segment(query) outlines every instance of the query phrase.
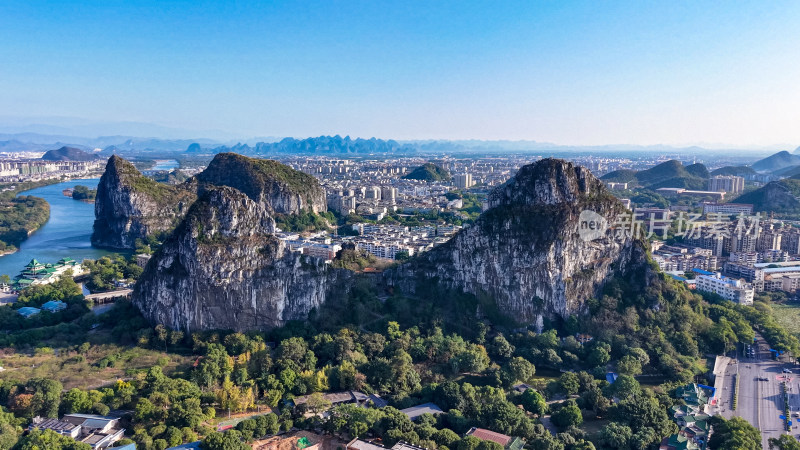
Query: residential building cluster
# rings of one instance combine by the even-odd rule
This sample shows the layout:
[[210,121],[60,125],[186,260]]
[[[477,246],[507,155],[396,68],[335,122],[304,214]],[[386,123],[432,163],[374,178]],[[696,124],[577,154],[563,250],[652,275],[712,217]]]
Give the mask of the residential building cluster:
[[4,159],[0,161],[0,182],[11,182],[34,181],[63,176],[80,176],[101,172],[105,166],[105,160],[89,161],[46,161],[39,159]]
[[679,427],[679,432],[664,438],[659,446],[659,450],[706,450],[711,429],[708,422],[711,417],[710,406],[716,402],[715,396],[716,392],[715,388],[698,384],[690,384],[676,389],[676,396],[683,401],[682,405],[673,406],[670,410],[671,417]]

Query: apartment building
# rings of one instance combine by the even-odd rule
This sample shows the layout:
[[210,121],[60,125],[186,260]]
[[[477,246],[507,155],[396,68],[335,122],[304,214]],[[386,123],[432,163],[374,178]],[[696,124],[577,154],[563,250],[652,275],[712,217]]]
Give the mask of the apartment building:
[[728,300],[744,305],[752,305],[755,291],[753,285],[747,283],[743,280],[730,278],[723,276],[719,273],[695,270],[698,275],[695,280],[697,290],[701,291],[714,293]]

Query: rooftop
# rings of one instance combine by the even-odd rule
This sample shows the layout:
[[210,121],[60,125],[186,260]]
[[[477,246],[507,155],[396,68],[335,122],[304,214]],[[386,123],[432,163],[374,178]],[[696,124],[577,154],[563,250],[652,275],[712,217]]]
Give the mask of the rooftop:
[[400,410],[405,414],[412,420],[414,420],[423,414],[427,413],[436,415],[444,412],[438,405],[429,402]]

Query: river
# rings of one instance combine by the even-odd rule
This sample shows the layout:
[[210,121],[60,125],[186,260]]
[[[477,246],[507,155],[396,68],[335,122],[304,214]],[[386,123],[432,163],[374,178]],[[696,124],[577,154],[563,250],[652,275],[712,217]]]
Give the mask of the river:
[[171,159],[173,160],[155,160],[155,165],[149,169],[145,170],[145,173],[151,172],[162,171],[171,171],[174,169],[178,168],[179,164],[177,160]]
[[45,199],[50,205],[50,218],[45,224],[20,245],[19,251],[0,257],[0,273],[15,277],[31,259],[36,259],[44,263],[54,263],[62,258],[69,257],[79,261],[86,258],[95,259],[112,252],[92,247],[90,241],[94,219],[94,204],[75,200],[63,195],[62,191],[80,184],[95,189],[99,181],[99,178],[68,181],[22,192],[18,195],[31,195]]

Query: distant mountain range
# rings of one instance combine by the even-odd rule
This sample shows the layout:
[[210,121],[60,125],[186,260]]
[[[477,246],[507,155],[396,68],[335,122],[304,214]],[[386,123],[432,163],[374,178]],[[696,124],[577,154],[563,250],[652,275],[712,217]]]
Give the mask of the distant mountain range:
[[758,161],[752,164],[751,167],[758,172],[773,171],[786,168],[792,166],[800,165],[800,155],[793,154],[786,151],[781,151]]
[[417,151],[417,147],[407,144],[401,144],[393,140],[384,140],[375,138],[365,139],[352,139],[348,136],[344,137],[337,136],[323,136],[299,140],[294,138],[286,138],[276,142],[259,142],[252,146],[240,143],[232,146],[220,146],[212,148],[204,148],[195,142],[187,147],[186,153],[210,153],[214,154],[232,152],[249,155],[286,154],[363,154],[386,153],[397,153],[402,154],[413,153]]

